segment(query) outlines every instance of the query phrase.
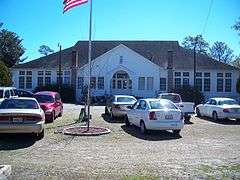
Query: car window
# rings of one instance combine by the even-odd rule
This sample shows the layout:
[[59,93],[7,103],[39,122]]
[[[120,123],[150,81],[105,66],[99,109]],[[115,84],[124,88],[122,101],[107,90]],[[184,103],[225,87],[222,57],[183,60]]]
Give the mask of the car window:
[[145,110],[146,108],[146,102],[143,100],[141,100],[138,105],[137,108],[138,109]]
[[39,109],[39,107],[36,101],[32,100],[20,99],[5,99],[2,103],[0,108],[3,109]]
[[219,103],[217,104],[222,105],[238,105],[237,101],[233,99],[228,99],[230,100],[223,100],[219,101]]
[[211,105],[217,105],[217,104],[216,100],[212,99],[210,102]]
[[35,97],[39,103],[53,103],[54,102],[54,98],[50,95],[34,95],[34,99]]
[[5,93],[5,98],[10,97],[10,95],[9,90],[6,90]]
[[150,107],[152,109],[177,109],[177,107],[171,102],[165,100],[162,100],[158,101],[149,101]]
[[137,100],[135,98],[127,97],[117,97],[117,102],[133,102]]
[[3,90],[0,90],[0,98],[3,98]]
[[11,90],[10,91],[11,96],[15,96],[14,92],[15,91]]
[[161,99],[166,99],[171,101],[175,103],[179,103],[181,100],[179,95],[173,94],[165,94],[167,95],[163,95],[162,94]]
[[139,105],[139,101],[138,101],[133,105],[133,109],[137,109],[138,105]]
[[59,101],[61,100],[60,95],[57,93],[55,97],[56,100]]

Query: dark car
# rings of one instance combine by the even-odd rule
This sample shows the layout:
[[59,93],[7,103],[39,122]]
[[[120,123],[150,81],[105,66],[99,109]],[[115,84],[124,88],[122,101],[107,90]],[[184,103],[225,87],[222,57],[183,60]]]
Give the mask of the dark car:
[[29,91],[21,90],[18,89],[14,90],[16,95],[19,97],[33,97],[33,93]]
[[43,92],[38,92],[34,94],[34,98],[38,101],[41,107],[45,113],[45,121],[48,122],[53,122],[57,117],[61,117],[63,113],[63,104],[60,97],[59,93],[55,92],[45,91],[41,91]]

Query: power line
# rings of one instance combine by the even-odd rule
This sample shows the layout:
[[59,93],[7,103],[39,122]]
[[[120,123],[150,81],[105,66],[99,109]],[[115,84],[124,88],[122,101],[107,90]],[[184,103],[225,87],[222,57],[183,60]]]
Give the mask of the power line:
[[207,24],[211,13],[213,4],[213,0],[211,0],[208,12],[205,22],[203,28],[202,35],[204,35],[206,30]]

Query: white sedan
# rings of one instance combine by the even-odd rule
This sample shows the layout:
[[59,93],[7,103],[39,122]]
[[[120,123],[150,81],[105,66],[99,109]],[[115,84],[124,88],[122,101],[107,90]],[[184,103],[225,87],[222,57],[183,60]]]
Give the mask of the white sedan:
[[240,107],[236,101],[236,100],[229,98],[210,98],[205,104],[201,104],[196,107],[196,112],[197,116],[201,117],[202,116],[212,117],[215,121],[219,119],[224,119],[228,118],[231,119],[235,119],[239,120],[240,118]]
[[0,133],[32,133],[36,134],[36,139],[40,139],[44,137],[44,129],[45,117],[44,112],[40,107],[36,99],[32,98],[9,98],[11,99],[6,99],[1,103],[0,108]]
[[182,128],[183,128],[184,124],[183,115],[181,112],[182,111],[175,106],[171,101],[163,99],[139,99],[127,113],[125,117],[126,126],[130,126],[132,124],[137,126],[140,127],[141,133],[145,134],[147,130],[173,130],[174,135],[179,135]]

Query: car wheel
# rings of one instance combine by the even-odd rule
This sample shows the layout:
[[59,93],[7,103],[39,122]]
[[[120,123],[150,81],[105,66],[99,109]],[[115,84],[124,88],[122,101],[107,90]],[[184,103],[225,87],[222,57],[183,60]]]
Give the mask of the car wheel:
[[108,115],[109,113],[107,107],[105,107],[105,115]]
[[197,117],[201,117],[201,114],[199,108],[196,108],[196,111]]
[[44,137],[44,128],[41,132],[36,134],[36,139],[39,140],[43,139]]
[[213,120],[216,121],[218,120],[218,117],[217,112],[214,111],[212,115]]
[[146,134],[147,130],[144,122],[142,120],[140,123],[140,131],[142,134]]
[[176,136],[179,136],[181,131],[182,130],[173,130],[173,134]]
[[115,117],[112,111],[111,110],[110,115],[111,120],[114,120],[115,118]]
[[128,119],[127,115],[124,116],[125,121],[125,125],[128,127],[131,126],[131,125]]

